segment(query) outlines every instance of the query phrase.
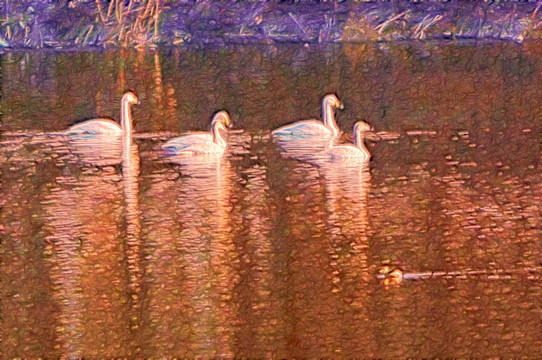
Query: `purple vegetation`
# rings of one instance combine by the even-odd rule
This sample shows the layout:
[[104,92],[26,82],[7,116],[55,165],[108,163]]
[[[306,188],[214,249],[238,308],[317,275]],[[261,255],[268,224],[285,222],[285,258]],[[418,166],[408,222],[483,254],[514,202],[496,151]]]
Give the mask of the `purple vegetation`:
[[541,1],[497,1],[489,2],[431,1],[418,2],[408,1],[337,2],[307,1],[234,2],[169,0],[60,0],[1,0],[0,5],[2,20],[0,27],[0,48],[64,48],[172,45],[189,44],[204,45],[211,44],[292,42],[297,43],[345,43],[372,41],[442,39],[506,39],[519,41],[541,37]]

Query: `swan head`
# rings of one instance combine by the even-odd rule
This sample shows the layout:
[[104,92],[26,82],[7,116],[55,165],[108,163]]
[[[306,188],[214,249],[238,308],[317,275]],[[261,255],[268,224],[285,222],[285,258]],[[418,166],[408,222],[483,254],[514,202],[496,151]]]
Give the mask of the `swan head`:
[[215,127],[214,126],[219,124],[223,126],[230,127],[232,126],[231,120],[228,113],[225,111],[219,111],[214,115],[212,120],[211,123],[211,127]]
[[338,100],[337,96],[334,94],[329,94],[325,96],[323,100],[323,104],[326,105],[333,107],[333,108],[344,109],[344,104]]
[[140,103],[138,98],[135,94],[135,93],[131,91],[127,91],[124,95],[123,94],[122,101],[128,104],[137,105]]
[[360,133],[369,131],[373,131],[373,130],[372,126],[363,121],[359,121],[354,124],[353,132],[356,133]]

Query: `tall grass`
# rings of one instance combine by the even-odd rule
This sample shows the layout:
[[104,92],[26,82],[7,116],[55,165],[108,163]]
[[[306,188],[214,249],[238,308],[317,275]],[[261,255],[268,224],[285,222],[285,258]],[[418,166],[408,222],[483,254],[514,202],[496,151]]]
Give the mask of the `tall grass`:
[[179,44],[187,42],[202,44],[281,42],[352,42],[418,39],[492,38],[519,41],[542,38],[542,0],[525,1],[463,2],[434,0],[422,1],[328,1],[308,0],[286,1],[225,1],[203,0],[195,2],[176,0],[0,0],[0,49],[9,46],[19,48],[110,46],[119,47],[152,46],[160,44]]
[[83,47],[91,45],[135,46],[140,45],[148,45],[158,43],[160,39],[160,16],[164,0],[80,0],[47,2],[32,0],[1,0],[0,5],[2,17],[0,24],[0,48],[12,45],[32,48],[69,46],[74,47]]
[[103,41],[107,44],[118,44],[122,46],[137,45],[155,43],[159,42],[159,32],[161,5],[161,0],[141,0],[139,1],[129,0],[127,4],[125,1],[117,0],[106,1],[102,0],[95,0],[96,8],[101,24],[107,31]]

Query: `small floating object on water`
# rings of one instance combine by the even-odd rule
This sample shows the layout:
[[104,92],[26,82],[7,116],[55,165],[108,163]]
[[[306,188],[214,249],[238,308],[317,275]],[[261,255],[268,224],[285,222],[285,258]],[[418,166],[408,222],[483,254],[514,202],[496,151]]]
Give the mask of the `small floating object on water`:
[[464,167],[477,167],[477,163],[474,161],[470,161],[472,162],[465,162],[459,163],[459,166]]
[[505,269],[479,270],[449,271],[437,271],[419,272],[403,273],[403,271],[397,268],[393,269],[390,266],[386,265],[382,267],[377,278],[384,280],[384,285],[399,283],[404,280],[420,280],[442,278],[447,278],[466,279],[469,277],[476,277],[485,276],[489,279],[494,280],[509,280],[513,278],[513,275],[527,275],[528,278],[536,278],[542,271],[538,268],[524,268],[504,270]]
[[384,265],[380,271],[379,279],[380,278],[384,280],[384,282],[383,280],[385,286],[392,285],[396,285],[400,284],[403,280],[403,272],[401,269],[397,268],[393,268],[393,270],[390,266],[386,265],[385,266]]
[[406,133],[407,135],[412,136],[428,135],[433,136],[437,134],[438,133],[434,130],[407,130]]
[[368,133],[366,134],[366,138],[367,140],[376,141],[381,141],[379,140],[387,141],[391,141],[400,138],[400,134],[396,132],[378,131],[380,132],[372,133]]
[[340,130],[334,118],[334,108],[344,109],[344,106],[333,93],[324,97],[322,101],[322,122],[314,119],[295,122],[291,124],[280,127],[272,131],[273,137],[297,139],[309,138],[317,136],[339,136]]
[[210,125],[211,129],[211,132],[199,132],[185,135],[171,139],[162,145],[162,148],[167,155],[172,156],[190,156],[210,154],[221,154],[225,151],[227,144],[220,131],[224,130],[232,125],[229,115],[226,111],[219,111],[214,115]]

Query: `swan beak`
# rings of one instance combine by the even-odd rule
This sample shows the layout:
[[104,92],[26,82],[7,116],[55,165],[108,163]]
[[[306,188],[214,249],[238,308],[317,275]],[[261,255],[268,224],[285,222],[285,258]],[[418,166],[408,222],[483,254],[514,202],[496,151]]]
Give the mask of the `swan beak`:
[[339,102],[337,107],[339,108],[337,109],[343,110],[344,108],[344,103],[340,102]]

